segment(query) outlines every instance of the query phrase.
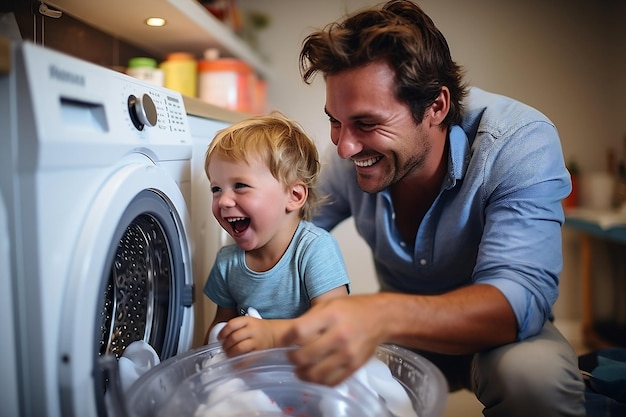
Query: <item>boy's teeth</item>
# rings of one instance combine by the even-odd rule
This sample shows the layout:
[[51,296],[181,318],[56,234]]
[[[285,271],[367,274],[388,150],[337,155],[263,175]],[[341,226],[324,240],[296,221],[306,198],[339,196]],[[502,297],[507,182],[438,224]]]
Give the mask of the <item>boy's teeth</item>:
[[235,218],[227,218],[228,223],[230,224],[233,229],[235,233],[240,233],[246,230],[248,227],[250,223],[250,219],[246,217],[239,217]]

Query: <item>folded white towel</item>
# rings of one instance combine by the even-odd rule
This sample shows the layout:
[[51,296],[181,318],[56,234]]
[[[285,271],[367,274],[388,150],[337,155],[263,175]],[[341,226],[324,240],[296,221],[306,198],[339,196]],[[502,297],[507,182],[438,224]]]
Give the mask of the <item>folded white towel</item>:
[[[160,359],[155,350],[147,343],[143,341],[136,341],[128,345],[121,356],[117,361],[117,374],[120,386],[121,394],[125,394],[134,382],[153,367],[160,363]],[[108,389],[105,394],[104,400],[108,415],[112,417],[123,415],[119,407],[124,405],[119,403],[122,399],[115,401],[114,390]]]
[[211,330],[209,334],[208,343],[211,344],[219,341],[217,337],[220,331],[224,328],[227,323],[225,322],[220,322],[215,325]]
[[[383,401],[387,409],[396,417],[418,417],[413,407],[411,400],[403,386],[394,378],[388,366],[378,358],[372,357],[367,363],[360,368],[347,380],[340,384],[335,388],[345,396],[350,396],[350,391],[348,385],[349,382],[355,380],[359,382],[370,391],[373,396],[379,396]],[[335,406],[331,400],[325,402],[323,398],[320,404],[323,417],[330,417],[338,414]]]
[[248,390],[244,381],[239,378],[233,378],[216,388],[209,396],[207,404],[201,404],[195,412],[193,417],[228,417],[250,415],[262,415],[267,412],[270,415],[282,414],[279,406],[260,390]]
[[123,354],[118,361],[118,365],[121,387],[124,393],[140,377],[149,370],[160,363],[160,359],[155,350],[147,343],[143,341],[136,341],[128,345]]
[[367,381],[365,385],[380,396],[384,401],[389,411],[396,417],[418,417],[413,407],[413,405],[405,389],[393,376],[388,366],[383,362],[377,358],[371,358],[358,372],[364,372]]

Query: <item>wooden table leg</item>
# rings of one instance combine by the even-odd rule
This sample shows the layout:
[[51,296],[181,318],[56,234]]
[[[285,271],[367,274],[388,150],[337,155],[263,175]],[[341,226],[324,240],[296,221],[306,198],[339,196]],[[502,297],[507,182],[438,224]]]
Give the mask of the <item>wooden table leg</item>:
[[594,328],[592,270],[592,238],[587,234],[582,233],[580,240],[581,247],[580,250],[581,271],[582,317],[582,332],[583,342],[592,349],[600,349],[613,346],[614,345],[602,339],[596,332]]
[[593,323],[592,300],[593,298],[591,280],[591,239],[589,235],[585,234],[581,234],[580,241],[580,266],[581,280],[582,308],[582,323],[583,339],[587,344],[590,331],[593,331]]

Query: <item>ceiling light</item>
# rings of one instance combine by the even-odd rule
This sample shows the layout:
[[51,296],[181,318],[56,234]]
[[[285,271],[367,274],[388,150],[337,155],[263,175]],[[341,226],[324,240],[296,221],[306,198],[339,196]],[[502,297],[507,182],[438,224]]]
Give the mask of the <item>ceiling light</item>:
[[146,24],[150,26],[156,27],[160,27],[165,25],[166,22],[165,19],[157,17],[151,17],[147,19],[146,20]]

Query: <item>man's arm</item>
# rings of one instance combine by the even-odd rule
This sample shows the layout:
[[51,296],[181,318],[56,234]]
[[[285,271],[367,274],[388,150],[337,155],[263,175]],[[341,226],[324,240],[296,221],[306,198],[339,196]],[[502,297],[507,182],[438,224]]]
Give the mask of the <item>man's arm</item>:
[[505,297],[495,287],[477,284],[461,288],[445,294],[428,296],[390,293],[341,297],[316,306],[299,318],[292,321],[284,345],[297,344],[302,347],[291,354],[291,358],[296,366],[299,377],[313,382],[335,385],[347,378],[370,358],[379,344],[386,342],[396,343],[413,348],[449,354],[466,354],[516,341],[517,326],[513,312]]

